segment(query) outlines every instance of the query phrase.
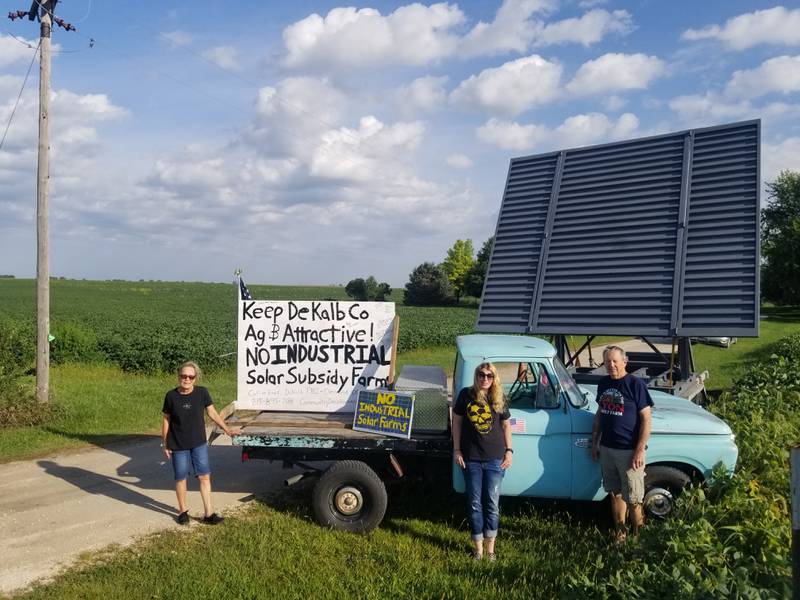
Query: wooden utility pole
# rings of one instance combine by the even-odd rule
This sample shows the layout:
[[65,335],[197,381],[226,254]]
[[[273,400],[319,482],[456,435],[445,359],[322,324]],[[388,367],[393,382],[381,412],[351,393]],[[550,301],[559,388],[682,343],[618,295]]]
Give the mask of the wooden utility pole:
[[38,402],[45,403],[49,401],[49,366],[50,362],[49,343],[49,307],[50,295],[49,282],[50,278],[49,263],[49,200],[48,195],[49,173],[49,106],[50,94],[52,11],[55,4],[54,0],[46,0],[41,3],[40,28],[39,133],[37,180],[37,351],[36,374],[36,393]]
[[32,22],[38,17],[40,21],[40,50],[39,127],[37,179],[37,328],[36,395],[39,402],[45,403],[49,401],[49,365],[50,361],[49,344],[50,337],[49,326],[49,284],[50,280],[49,261],[49,202],[48,195],[49,173],[49,114],[51,63],[51,36],[54,23],[68,31],[76,31],[74,26],[53,15],[58,0],[33,0],[28,11],[12,11],[7,16],[12,21],[26,17]]

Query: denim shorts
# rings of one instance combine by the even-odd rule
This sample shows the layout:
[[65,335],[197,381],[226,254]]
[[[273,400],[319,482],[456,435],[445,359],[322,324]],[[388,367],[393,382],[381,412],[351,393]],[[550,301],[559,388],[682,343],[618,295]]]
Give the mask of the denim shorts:
[[192,465],[194,472],[196,476],[207,475],[211,474],[208,448],[208,444],[203,444],[189,450],[172,450],[172,463],[175,482],[186,479],[189,473],[189,466]]

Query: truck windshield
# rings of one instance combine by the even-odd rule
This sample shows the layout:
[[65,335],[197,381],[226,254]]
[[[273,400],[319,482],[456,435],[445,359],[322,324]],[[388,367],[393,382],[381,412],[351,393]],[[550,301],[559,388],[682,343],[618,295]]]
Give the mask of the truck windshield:
[[559,358],[555,357],[553,360],[553,366],[561,388],[565,393],[570,403],[574,406],[579,408],[585,406],[587,402],[580,389]]

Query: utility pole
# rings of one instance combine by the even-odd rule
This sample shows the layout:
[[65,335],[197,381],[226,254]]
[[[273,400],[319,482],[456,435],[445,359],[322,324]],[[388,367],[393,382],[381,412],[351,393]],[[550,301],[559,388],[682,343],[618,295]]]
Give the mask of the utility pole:
[[38,403],[47,403],[49,399],[49,366],[50,362],[49,343],[50,328],[49,317],[50,292],[49,283],[50,278],[49,261],[49,199],[48,195],[49,173],[49,118],[51,63],[51,51],[52,11],[57,0],[46,0],[41,4],[40,28],[39,136],[38,145],[37,190],[37,350],[36,373],[36,394]]
[[38,157],[37,174],[37,348],[36,371],[36,396],[39,403],[49,402],[49,368],[50,362],[49,343],[50,329],[49,324],[50,284],[49,255],[49,196],[48,192],[49,176],[49,118],[51,63],[51,37],[53,22],[68,31],[76,28],[53,15],[58,0],[33,0],[29,11],[17,11],[8,15],[12,21],[25,16],[32,21],[39,17],[40,23],[40,52]]

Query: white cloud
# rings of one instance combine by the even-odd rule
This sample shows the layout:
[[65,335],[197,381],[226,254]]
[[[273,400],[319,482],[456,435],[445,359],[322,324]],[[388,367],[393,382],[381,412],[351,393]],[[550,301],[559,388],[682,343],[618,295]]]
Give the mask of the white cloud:
[[505,150],[528,150],[542,142],[548,136],[548,129],[544,126],[531,124],[523,125],[515,122],[492,118],[477,129],[476,134],[479,140],[493,145]]
[[465,21],[465,16],[457,4],[439,3],[427,6],[417,3],[405,5],[386,15],[373,8],[334,8],[324,16],[313,14],[289,26],[283,31],[286,66],[337,69],[357,67],[399,65],[424,66],[455,56],[463,58],[512,52],[524,55],[531,47],[570,43],[578,43],[589,46],[612,34],[627,35],[633,28],[631,15],[625,10],[609,11],[602,9],[591,10],[579,17],[548,23],[537,15],[545,15],[557,6],[557,0],[504,0],[490,23],[480,21],[462,37],[457,31]]
[[634,135],[639,128],[639,119],[631,113],[625,113],[615,121],[600,113],[591,113],[571,116],[553,130],[543,125],[529,124],[524,125],[514,122],[491,119],[476,131],[478,139],[506,150],[530,150],[537,146],[545,150],[580,146],[599,142],[626,138]]
[[[8,36],[0,34],[0,67],[5,67],[13,64],[17,62],[30,62],[34,55],[34,50],[38,44],[38,40],[29,40],[22,38],[16,39],[9,35]],[[27,42],[30,48],[23,44]]]
[[800,55],[796,56],[781,56],[768,59],[757,68],[748,70],[739,70],[734,72],[725,89],[726,94],[737,97],[750,98],[755,98],[775,92],[785,94],[800,91]]
[[324,133],[339,126],[347,104],[347,97],[327,80],[308,77],[293,77],[284,79],[275,87],[265,87],[259,90],[256,102],[254,119],[250,126],[244,133],[244,140],[257,145],[260,151],[271,154],[307,158]]
[[451,31],[464,21],[464,15],[455,4],[438,3],[428,6],[417,4],[406,5],[385,16],[375,9],[335,8],[324,17],[313,14],[287,27],[283,33],[286,52],[285,62],[288,67],[344,67],[394,64],[420,66],[429,64],[453,53],[459,38]]
[[167,41],[171,47],[177,47],[188,46],[193,40],[192,35],[182,30],[174,30],[169,32],[161,33],[161,37]]
[[223,69],[234,70],[239,70],[240,68],[238,57],[238,54],[235,48],[231,46],[217,46],[208,49],[202,52],[202,56]]
[[575,76],[566,86],[567,90],[576,95],[588,95],[609,92],[647,88],[651,82],[666,73],[665,63],[659,58],[639,53],[635,54],[608,53],[596,59],[585,62],[578,70]]
[[781,6],[777,6],[772,8],[739,15],[726,21],[724,25],[710,25],[702,29],[688,29],[682,34],[683,39],[692,41],[710,39],[721,41],[733,50],[744,50],[760,44],[800,46],[800,9],[789,10]]
[[609,34],[625,35],[634,29],[631,15],[626,10],[618,10],[611,12],[601,9],[597,9],[584,14],[580,17],[567,19],[544,26],[534,39],[534,46],[541,46],[570,43],[579,43],[587,47],[600,41]]
[[455,169],[470,169],[473,165],[473,161],[467,156],[463,154],[458,153],[456,154],[452,154],[446,157],[445,161],[447,165]]
[[763,105],[755,105],[750,100],[736,99],[714,92],[707,92],[702,95],[685,95],[676,97],[669,101],[669,108],[678,115],[683,125],[687,127],[697,127],[737,120],[761,118],[775,124],[800,119],[800,104],[795,104],[780,102],[774,102]]
[[155,184],[181,188],[185,190],[202,189],[210,187],[220,187],[227,184],[229,176],[223,158],[218,157],[202,160],[156,160],[151,181]]
[[480,22],[461,40],[460,53],[466,56],[473,56],[513,51],[521,54],[526,52],[531,42],[543,25],[537,21],[529,19],[535,13],[549,10],[554,3],[550,0],[505,0],[497,11],[494,21],[490,23]]
[[440,107],[446,103],[447,96],[445,85],[448,79],[446,76],[439,77],[428,76],[415,79],[410,84],[402,86],[397,93],[397,101],[402,111],[411,115],[415,110],[432,111]]
[[310,173],[314,176],[331,179],[344,179],[354,181],[368,181],[382,176],[391,178],[407,155],[417,148],[424,134],[424,126],[418,122],[406,123],[402,122],[387,126],[374,117],[368,116],[361,119],[358,129],[341,128],[324,134],[320,143],[314,151],[310,164]]
[[[774,181],[782,170],[791,170],[796,171],[800,170],[800,137],[789,137],[779,142],[773,143],[762,142],[762,181],[767,182]],[[766,202],[766,196],[762,199]]]
[[558,97],[562,68],[560,64],[548,61],[537,55],[530,56],[507,62],[499,67],[486,69],[462,82],[450,95],[450,100],[455,104],[466,108],[485,109],[491,112],[510,116],[514,116],[522,113],[534,106],[548,103]]

